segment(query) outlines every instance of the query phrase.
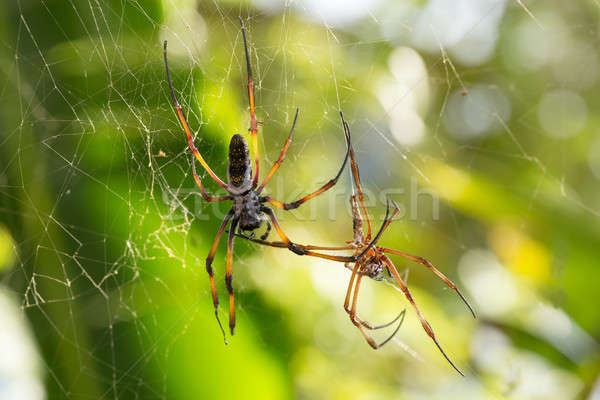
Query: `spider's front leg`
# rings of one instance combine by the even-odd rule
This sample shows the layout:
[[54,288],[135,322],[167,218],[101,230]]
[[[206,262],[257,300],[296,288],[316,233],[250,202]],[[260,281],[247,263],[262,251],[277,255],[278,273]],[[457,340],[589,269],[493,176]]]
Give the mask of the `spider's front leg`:
[[283,203],[268,196],[259,197],[261,202],[267,202],[278,208],[285,210],[289,210],[297,208],[307,201],[319,195],[335,186],[339,179],[348,161],[351,150],[351,141],[349,132],[344,127],[344,131],[347,148],[344,160],[340,168],[335,177],[327,182],[327,183],[317,190],[295,201],[288,203]]
[[[208,173],[223,189],[227,190],[227,186],[214,172],[208,165],[194,145],[192,134],[182,109],[176,97],[174,89],[171,80],[167,56],[167,41],[164,40],[163,55],[167,80],[173,104],[176,110],[179,121],[186,134],[188,145],[192,153]],[[224,197],[214,197],[207,194],[195,170],[195,164],[193,164],[194,178],[201,191],[202,196],[208,201],[215,201],[230,200],[230,196]]]
[[252,181],[252,188],[256,187],[258,182],[259,168],[258,142],[257,137],[257,123],[255,111],[255,103],[252,71],[246,37],[246,32],[242,18],[240,17],[239,19],[241,26],[246,61],[247,73],[247,85],[250,114],[250,130],[252,139],[252,143],[254,151],[254,162],[255,168],[254,173],[254,177]]

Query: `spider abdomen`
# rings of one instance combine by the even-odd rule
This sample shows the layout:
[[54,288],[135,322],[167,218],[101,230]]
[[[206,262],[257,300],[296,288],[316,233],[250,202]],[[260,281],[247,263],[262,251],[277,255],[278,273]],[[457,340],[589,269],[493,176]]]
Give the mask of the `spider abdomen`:
[[249,148],[247,142],[243,136],[239,134],[235,134],[231,139],[229,149],[228,171],[227,175],[230,188],[234,191],[240,193],[250,189],[252,174],[251,160],[249,153]]

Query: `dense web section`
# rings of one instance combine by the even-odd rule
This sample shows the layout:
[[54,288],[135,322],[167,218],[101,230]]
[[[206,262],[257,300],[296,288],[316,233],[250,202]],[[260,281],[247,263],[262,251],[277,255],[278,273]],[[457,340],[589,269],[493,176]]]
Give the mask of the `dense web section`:
[[[344,156],[344,138],[338,114],[342,109],[351,126],[370,211],[379,222],[389,195],[405,207],[386,244],[431,258],[463,287],[486,322],[477,329],[465,323],[475,338],[459,350],[459,333],[447,331],[465,322],[459,303],[418,266],[399,264],[449,352],[470,376],[499,375],[507,388],[520,395],[539,395],[528,379],[537,373],[555,374],[558,390],[568,399],[593,385],[578,376],[570,365],[583,362],[598,344],[586,333],[600,321],[585,310],[586,296],[596,293],[587,285],[572,277],[587,274],[585,260],[593,260],[599,234],[600,141],[591,116],[600,68],[595,18],[581,18],[575,6],[510,0],[353,3],[332,11],[328,2],[278,2],[266,0],[240,5],[235,2],[164,1],[18,1],[1,6],[0,291],[26,316],[39,356],[30,355],[34,376],[46,388],[29,396],[43,398],[185,398],[185,390],[214,395],[215,387],[195,374],[203,368],[241,368],[250,359],[309,398],[321,390],[299,378],[289,384],[276,367],[294,358],[295,373],[309,376],[290,342],[295,339],[343,360],[340,343],[322,337],[355,331],[341,315],[348,270],[322,261],[297,259],[276,249],[261,249],[238,240],[234,260],[240,351],[210,347],[223,345],[213,317],[204,259],[229,204],[203,202],[192,178],[192,157],[169,97],[162,56],[162,40],[169,40],[169,61],[176,94],[195,136],[196,146],[220,178],[226,180],[226,148],[233,133],[248,134],[246,71],[238,17],[244,18],[254,72],[262,177],[278,157],[298,107],[302,110],[286,160],[265,191],[284,202],[313,191],[334,175]],[[353,193],[350,174],[330,192],[289,214],[277,213],[289,237],[301,243],[337,245],[352,237],[347,197]],[[429,348],[426,336],[408,321],[394,341],[401,357],[425,370],[433,359],[441,372],[446,367]],[[307,304],[290,286],[294,278],[272,277],[290,273],[278,263],[301,265],[320,308],[308,306],[306,313],[335,310],[335,317],[316,327],[296,312]],[[556,365],[506,345],[502,327],[520,329],[551,347]],[[392,288],[379,298],[377,283],[367,293],[364,308],[394,314],[407,304]],[[225,238],[214,260],[219,290],[224,300]],[[224,194],[198,164],[196,167],[209,194]],[[495,391],[471,380],[458,383],[463,390]],[[505,352],[498,360],[479,356],[492,345]],[[174,389],[195,378],[203,382],[185,389]],[[513,359],[513,371],[502,370],[499,366]],[[598,4],[581,5],[598,14]],[[562,337],[550,333],[569,326]],[[272,345],[279,353],[265,356]]]

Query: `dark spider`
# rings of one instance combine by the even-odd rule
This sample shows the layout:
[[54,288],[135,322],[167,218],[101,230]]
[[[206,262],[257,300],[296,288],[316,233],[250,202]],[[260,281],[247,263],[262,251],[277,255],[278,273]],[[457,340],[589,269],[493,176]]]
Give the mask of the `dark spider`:
[[[393,278],[415,310],[424,329],[446,359],[460,374],[464,376],[446,354],[438,342],[432,329],[417,306],[405,282],[401,277],[392,261],[385,253],[397,255],[424,265],[438,276],[451,288],[457,293],[475,317],[475,313],[466,299],[459,290],[456,285],[426,259],[397,250],[373,245],[400,210],[393,200],[395,210],[389,218],[389,199],[386,215],[381,229],[372,241],[371,221],[364,202],[364,197],[360,181],[358,165],[355,160],[352,146],[350,144],[350,155],[353,180],[358,194],[350,197],[353,219],[353,240],[348,242],[348,246],[340,246],[329,247],[294,244],[297,248],[304,250],[306,255],[310,255],[344,263],[352,272],[344,304],[344,308],[349,315],[351,321],[361,332],[371,347],[377,349],[386,343],[394,336],[398,329],[382,343],[378,344],[365,332],[363,328],[371,330],[382,328],[390,325],[403,315],[403,311],[394,321],[387,324],[374,327],[357,316],[357,303],[359,288],[363,276],[382,281],[385,272]],[[354,250],[354,255],[361,254],[356,261],[354,256],[335,256],[315,252],[311,250],[327,250],[331,251]],[[282,242],[269,242],[262,240],[246,238],[259,244],[277,247],[284,247]],[[340,112],[342,123],[346,136],[350,137],[350,129]],[[367,235],[363,231],[363,218],[360,209],[366,218],[367,226]]]
[[[229,324],[231,335],[234,335],[235,321],[234,296],[232,282],[232,255],[234,239],[237,230],[254,231],[262,225],[263,221],[267,221],[267,230],[260,238],[265,241],[270,231],[272,223],[284,245],[299,256],[308,253],[291,242],[282,230],[274,213],[264,202],[285,210],[295,209],[310,199],[319,195],[334,186],[338,180],[347,162],[350,151],[350,136],[345,133],[347,149],[343,163],[336,176],[316,191],[291,203],[282,203],[267,196],[259,196],[284,159],[286,152],[291,142],[299,112],[297,108],[290,133],[283,147],[280,155],[258,188],[259,165],[257,135],[257,123],[255,111],[252,72],[243,22],[240,18],[245,54],[248,79],[247,84],[250,112],[250,129],[254,154],[254,176],[247,142],[241,134],[235,134],[230,141],[226,184],[213,172],[194,145],[191,131],[175,95],[169,72],[167,57],[167,41],[164,42],[164,59],[166,74],[171,96],[180,122],[187,136],[188,145],[195,157],[209,174],[230,195],[221,197],[214,197],[207,194],[195,169],[195,160],[192,164],[193,176],[203,198],[209,202],[215,202],[229,200],[233,201],[233,205],[225,217],[217,233],[206,260],[206,269],[209,276],[216,319],[225,339],[225,334],[218,315],[219,302],[214,280],[212,264],[220,239],[230,221],[231,225],[229,230],[226,263],[226,285],[229,295]],[[371,247],[369,245],[362,253],[352,257],[353,262],[357,260]]]

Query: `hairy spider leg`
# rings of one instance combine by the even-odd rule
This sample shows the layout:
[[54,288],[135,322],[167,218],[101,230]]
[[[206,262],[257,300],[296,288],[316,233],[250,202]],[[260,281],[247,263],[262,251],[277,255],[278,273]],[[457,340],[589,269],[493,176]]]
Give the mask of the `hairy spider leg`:
[[258,151],[257,128],[257,122],[255,112],[255,106],[253,84],[253,79],[251,66],[248,47],[247,44],[245,27],[241,17],[239,17],[242,33],[245,53],[247,72],[247,85],[250,113],[250,129],[252,137],[252,143],[254,154],[255,168],[252,189],[256,188],[258,182],[259,170],[259,156]]
[[393,249],[382,247],[377,247],[377,250],[386,253],[395,254],[423,265],[428,268],[432,271],[447,284],[450,288],[454,290],[462,300],[468,308],[472,314],[475,319],[477,317],[474,310],[455,284],[450,280],[440,271],[436,268],[427,260],[422,257],[413,255]]
[[229,221],[234,214],[234,210],[232,208],[225,217],[217,233],[210,250],[208,255],[206,259],[206,270],[209,275],[212,296],[215,313],[216,318],[223,335],[224,342],[227,344],[225,333],[222,325],[219,318],[218,313],[218,308],[219,302],[214,279],[214,275],[212,267],[212,263],[221,237]]
[[261,197],[261,202],[267,202],[273,205],[278,208],[285,210],[289,210],[297,208],[304,203],[309,200],[321,194],[329,189],[335,185],[339,179],[345,167],[348,160],[351,149],[351,143],[349,134],[344,130],[345,137],[347,146],[347,149],[345,157],[341,167],[336,176],[320,188],[312,193],[291,203],[283,203],[273,199],[268,196]]
[[[227,191],[227,186],[213,171],[203,158],[195,146],[193,142],[192,134],[181,107],[177,100],[170,76],[167,57],[167,42],[165,39],[163,48],[163,52],[166,74],[172,100],[178,116],[180,123],[186,134],[189,147],[195,157],[214,180]],[[212,197],[207,195],[200,179],[195,176],[196,182],[200,189],[203,197],[209,201],[221,201],[219,200],[209,200],[207,199]]]
[[437,340],[433,331],[431,327],[422,314],[415,302],[407,286],[400,276],[395,266],[387,256],[382,255],[382,259],[383,261],[392,273],[397,283],[407,299],[411,304],[415,310],[420,321],[424,329],[429,336],[434,342],[442,354],[450,364],[460,375],[464,376],[461,370],[456,367],[456,366],[450,359],[446,354]]
[[229,322],[230,332],[232,336],[234,335],[235,323],[235,316],[234,297],[232,281],[233,280],[232,273],[232,264],[233,252],[234,240],[235,236],[234,234],[239,220],[235,217],[231,224],[228,236],[228,240],[226,262],[226,275],[225,279],[226,285],[229,295]]
[[290,132],[288,137],[283,147],[280,155],[265,178],[264,179],[261,184],[256,191],[257,195],[260,194],[266,185],[277,170],[283,161],[285,157],[287,150],[291,143],[294,131],[298,117],[299,113],[299,108],[297,108],[296,112]]
[[[358,198],[360,202],[367,224],[367,234],[366,239],[367,241],[371,240],[372,230],[370,218],[365,205],[364,196],[360,179],[359,168],[354,156],[354,151],[352,145],[350,149],[350,154],[351,166],[354,182],[358,192]],[[340,111],[340,115],[345,132],[348,137],[351,135],[349,125],[344,119],[342,111]]]

